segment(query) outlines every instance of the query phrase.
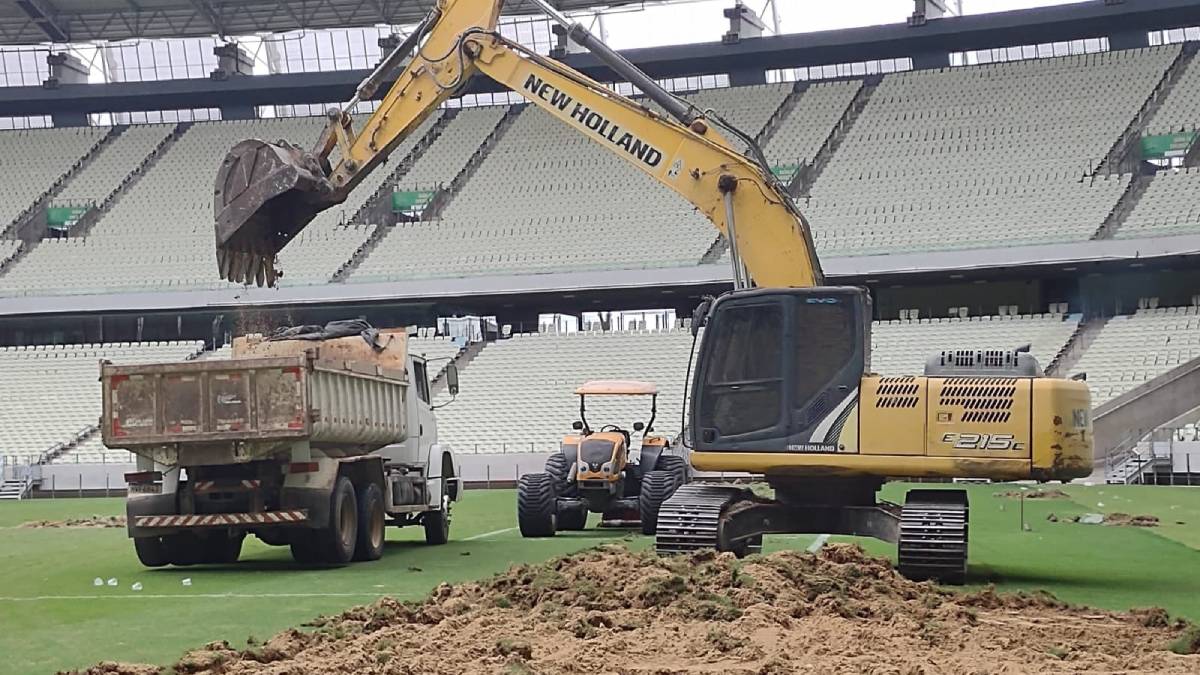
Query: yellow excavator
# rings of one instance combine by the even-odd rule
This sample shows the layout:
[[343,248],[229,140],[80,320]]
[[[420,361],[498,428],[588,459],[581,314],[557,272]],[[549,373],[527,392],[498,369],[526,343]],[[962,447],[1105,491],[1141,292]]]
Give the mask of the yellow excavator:
[[[436,7],[363,83],[346,107],[329,111],[329,123],[313,149],[249,139],[235,146],[220,169],[215,189],[217,256],[221,278],[244,283],[275,284],[277,253],[318,213],[337,204],[432,112],[478,74],[492,78],[678,193],[712,221],[729,242],[735,289],[698,307],[691,323],[694,334],[704,327],[691,381],[687,430],[695,470],[763,474],[776,499],[763,498],[742,487],[698,482],[680,488],[659,508],[656,545],[664,553],[713,548],[743,554],[760,549],[764,533],[864,534],[898,544],[898,568],[909,577],[961,581],[966,573],[969,508],[965,490],[910,490],[902,506],[877,500],[879,486],[891,478],[1069,480],[1092,471],[1092,433],[1089,392],[1084,382],[1045,377],[1033,356],[1022,350],[946,350],[930,358],[923,375],[879,376],[870,370],[872,304],[865,288],[825,286],[808,224],[771,171],[753,139],[711,110],[700,110],[669,92],[582,27],[543,0],[531,0],[574,39],[666,113],[620,95],[572,69],[500,36],[496,27],[503,0],[438,0]],[[394,83],[361,129],[354,129],[348,112],[394,77]]]

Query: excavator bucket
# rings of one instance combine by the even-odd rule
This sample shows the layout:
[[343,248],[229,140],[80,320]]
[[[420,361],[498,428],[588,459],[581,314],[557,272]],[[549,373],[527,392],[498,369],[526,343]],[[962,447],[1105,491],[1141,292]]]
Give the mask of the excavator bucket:
[[216,250],[220,278],[238,283],[274,286],[281,273],[277,268],[277,253],[320,212],[339,202],[327,177],[328,169],[303,150],[286,142],[270,143],[259,140],[247,140],[239,143],[225,157],[218,173],[214,191]]

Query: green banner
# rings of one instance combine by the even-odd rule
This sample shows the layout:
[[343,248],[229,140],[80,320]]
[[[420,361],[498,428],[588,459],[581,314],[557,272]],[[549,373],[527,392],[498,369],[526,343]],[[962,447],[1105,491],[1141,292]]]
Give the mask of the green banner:
[[1198,134],[1196,131],[1188,131],[1169,134],[1153,135],[1144,136],[1141,141],[1143,159],[1158,159],[1184,156],[1195,141]]
[[392,195],[392,207],[394,212],[409,212],[423,207],[428,204],[434,195],[434,191],[422,191],[394,191]]
[[800,166],[796,164],[783,164],[773,166],[771,170],[775,177],[786,184],[791,181],[799,170]]
[[59,228],[67,227],[78,221],[90,208],[86,206],[68,206],[64,207],[50,207],[47,211],[47,222],[50,227]]

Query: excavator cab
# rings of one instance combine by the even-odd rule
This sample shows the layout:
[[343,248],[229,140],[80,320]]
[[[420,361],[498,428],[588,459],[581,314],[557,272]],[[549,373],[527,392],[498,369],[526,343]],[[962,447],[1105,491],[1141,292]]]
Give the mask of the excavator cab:
[[853,410],[862,374],[869,370],[871,313],[870,299],[864,289],[849,287],[818,287],[738,291],[718,298],[704,313],[703,321],[693,321],[693,331],[706,324],[693,381],[692,437],[696,450],[774,452],[837,452],[844,449],[839,437],[847,427],[846,418]]
[[240,142],[227,154],[218,172],[214,192],[217,261],[220,278],[239,283],[274,286],[281,273],[277,266],[276,257],[280,250],[320,212],[345,200],[346,194],[335,191],[328,177],[330,170],[328,163],[285,141],[273,143],[252,139]]

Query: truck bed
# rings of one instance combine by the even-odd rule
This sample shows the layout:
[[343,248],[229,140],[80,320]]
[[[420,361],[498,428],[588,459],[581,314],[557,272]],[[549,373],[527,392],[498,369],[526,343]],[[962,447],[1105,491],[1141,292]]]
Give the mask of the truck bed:
[[102,438],[107,447],[127,449],[165,464],[208,464],[249,461],[291,451],[299,441],[338,454],[364,454],[407,438],[408,424],[405,413],[408,384],[404,371],[387,370],[376,364],[319,360],[310,353],[304,355],[118,366],[104,362],[101,369],[103,399]]

